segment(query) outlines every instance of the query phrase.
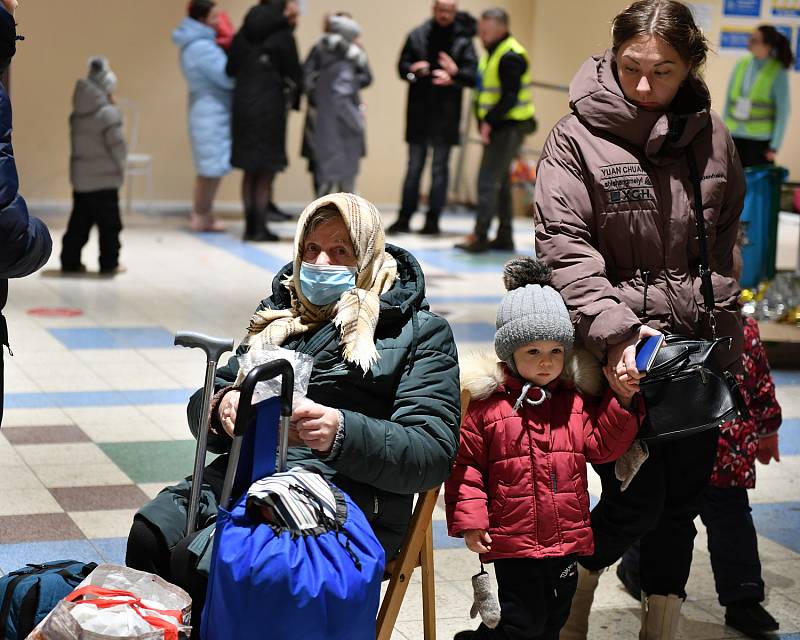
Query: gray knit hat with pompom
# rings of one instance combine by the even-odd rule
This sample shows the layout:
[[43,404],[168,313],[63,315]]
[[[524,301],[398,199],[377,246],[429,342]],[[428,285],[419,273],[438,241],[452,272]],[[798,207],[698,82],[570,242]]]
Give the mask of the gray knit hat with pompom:
[[574,332],[567,308],[559,293],[550,286],[552,269],[535,258],[525,257],[516,257],[507,262],[504,268],[503,279],[507,292],[500,304],[496,319],[495,350],[498,357],[516,371],[512,355],[518,348],[535,341],[554,341],[563,343],[567,349],[571,347],[574,339]]

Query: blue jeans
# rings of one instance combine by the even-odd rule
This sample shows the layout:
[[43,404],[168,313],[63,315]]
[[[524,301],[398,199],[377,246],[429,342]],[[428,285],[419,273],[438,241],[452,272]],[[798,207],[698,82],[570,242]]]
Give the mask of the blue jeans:
[[429,204],[428,221],[437,222],[446,203],[449,178],[449,165],[450,145],[431,145],[420,143],[410,143],[409,148],[408,165],[402,191],[402,201],[399,214],[401,219],[408,220],[418,208],[421,177],[425,164],[429,147],[433,148],[431,185],[429,196]]

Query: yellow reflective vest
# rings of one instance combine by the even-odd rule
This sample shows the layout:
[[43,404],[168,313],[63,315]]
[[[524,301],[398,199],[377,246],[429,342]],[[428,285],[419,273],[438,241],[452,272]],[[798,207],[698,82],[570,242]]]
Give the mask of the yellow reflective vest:
[[518,121],[524,121],[533,118],[535,111],[531,94],[531,85],[530,64],[527,51],[514,37],[510,36],[498,44],[490,56],[486,51],[479,60],[478,74],[478,86],[476,92],[476,111],[479,119],[483,120],[488,112],[499,102],[502,90],[499,73],[499,64],[502,57],[511,50],[523,57],[528,65],[521,79],[521,85],[517,98],[517,103],[504,115],[504,119]]
[[[728,100],[728,111],[725,118],[726,126],[732,131],[742,128],[747,135],[766,138],[772,134],[774,128],[775,106],[772,96],[772,88],[781,68],[780,62],[771,57],[757,74],[748,96],[743,96],[742,88],[746,72],[754,57],[750,54],[739,61],[734,71],[734,76]],[[743,118],[737,111],[737,103],[742,97],[750,99],[749,118]]]

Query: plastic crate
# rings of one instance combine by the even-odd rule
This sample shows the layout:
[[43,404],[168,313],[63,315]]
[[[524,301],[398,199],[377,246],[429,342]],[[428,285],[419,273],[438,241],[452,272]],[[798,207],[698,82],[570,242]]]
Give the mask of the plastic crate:
[[775,274],[775,265],[777,245],[777,234],[781,187],[789,173],[785,168],[768,165],[745,168],[746,192],[741,220],[746,242],[742,248],[743,268],[740,283],[744,288],[752,288],[757,286],[759,282],[772,279]]

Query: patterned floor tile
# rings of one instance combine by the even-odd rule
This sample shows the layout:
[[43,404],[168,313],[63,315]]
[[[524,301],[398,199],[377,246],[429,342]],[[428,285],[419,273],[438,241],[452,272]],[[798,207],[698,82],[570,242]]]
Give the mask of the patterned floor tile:
[[49,425],[59,426],[72,422],[65,412],[59,408],[40,408],[18,409],[11,408],[6,404],[3,417],[3,430],[5,427],[26,426]]
[[[0,516],[0,545],[11,543],[76,539],[81,539],[85,536],[66,513],[48,513],[46,514],[31,514],[24,517],[16,516]],[[0,546],[0,557],[2,557],[2,546]],[[56,505],[57,510],[61,508]]]
[[161,327],[143,327],[121,328],[91,327],[89,328],[72,328],[50,329],[50,333],[66,347],[71,350],[92,349],[121,349],[144,348],[167,348],[173,346],[173,334]]
[[752,504],[754,522],[755,521],[758,533],[800,554],[800,502],[791,502],[787,503],[763,504]]
[[9,442],[14,445],[45,444],[56,444],[86,442],[92,441],[80,428],[74,425],[46,426],[43,426],[15,427],[4,427],[3,432]]
[[439,520],[434,520],[432,524],[433,526],[433,532],[434,548],[438,550],[439,549],[462,548],[464,545],[464,539],[449,537],[447,531],[447,525],[445,521]]
[[63,465],[53,465],[33,466],[32,470],[45,487],[51,488],[60,487],[76,487],[106,485],[115,485],[131,483],[130,478],[113,462],[99,464]]
[[192,470],[196,443],[193,441],[186,440],[182,441],[124,443],[104,443],[100,445],[103,451],[136,483],[158,482],[172,480],[177,476],[183,477],[191,474]]
[[105,562],[121,565],[125,565],[125,561],[127,542],[127,537],[119,537],[115,538],[90,539],[89,541],[98,551]]
[[57,444],[23,445],[16,447],[17,451],[31,467],[37,467],[55,465],[91,465],[102,464],[110,462],[108,458],[95,443],[63,443]]
[[[151,404],[185,404],[186,400],[195,389],[166,389],[138,389],[125,392],[117,390],[55,391],[49,391],[45,393],[12,393],[5,396],[6,406],[13,409],[33,409],[59,407],[65,408],[74,407],[133,406]],[[103,383],[103,387],[109,386]]]
[[[42,487],[42,484],[32,470],[25,465],[17,466],[6,466],[4,460],[0,465],[0,485],[3,491],[18,489],[34,489]],[[5,427],[2,428],[5,432]]]
[[95,547],[86,540],[64,540],[53,542],[41,542],[18,544],[0,545],[0,569],[5,573],[21,568],[30,563],[39,563],[57,560],[74,560],[86,563],[90,562],[101,563],[104,559]]
[[72,512],[68,514],[87,538],[112,538],[127,537],[136,509],[117,509],[115,510]]
[[83,431],[96,443],[154,441],[167,441],[175,439],[171,435],[147,418],[140,414],[135,421],[124,421],[113,420],[103,423],[82,424]]
[[116,485],[77,487],[66,487],[49,489],[51,494],[62,508],[67,512],[80,511],[89,511],[123,509],[138,509],[150,499],[137,485],[130,485]]
[[22,516],[32,514],[56,513],[61,511],[61,507],[45,487],[4,490],[0,502],[0,516]]

